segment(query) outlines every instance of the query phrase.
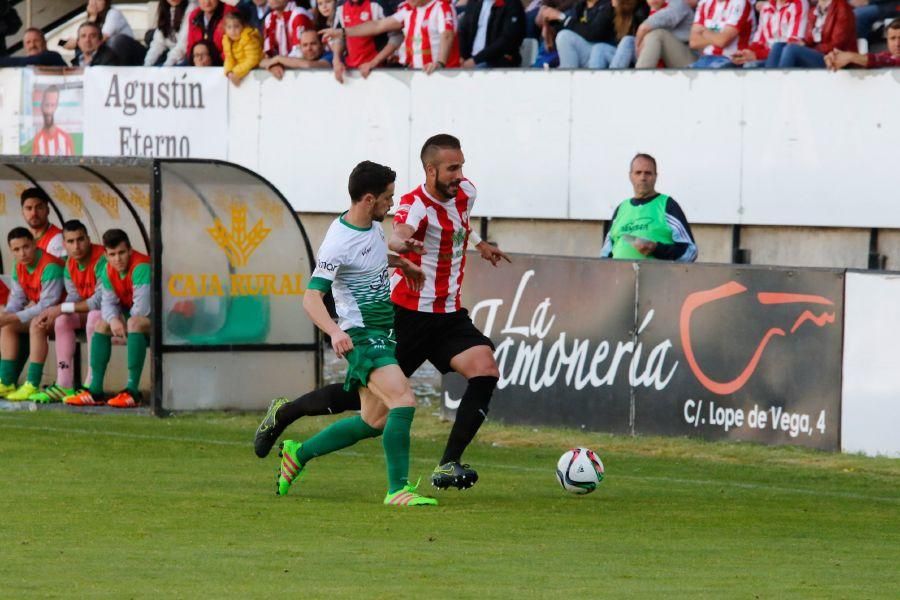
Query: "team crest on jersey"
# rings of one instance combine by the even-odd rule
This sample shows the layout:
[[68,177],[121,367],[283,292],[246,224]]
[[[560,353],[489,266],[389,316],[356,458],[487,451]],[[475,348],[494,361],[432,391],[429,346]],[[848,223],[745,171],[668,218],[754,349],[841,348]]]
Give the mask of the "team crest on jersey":
[[364,11],[360,13],[360,18],[362,21],[366,21],[369,20],[370,15],[369,14],[367,11]]
[[452,242],[453,246],[459,246],[463,244],[465,240],[466,236],[466,231],[463,227],[459,229],[455,230],[452,236]]

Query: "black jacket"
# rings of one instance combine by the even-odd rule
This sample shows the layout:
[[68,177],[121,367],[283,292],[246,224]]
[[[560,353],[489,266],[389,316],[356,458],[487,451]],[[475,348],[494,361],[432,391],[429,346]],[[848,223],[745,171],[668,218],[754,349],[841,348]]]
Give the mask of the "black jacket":
[[525,36],[525,15],[521,0],[494,0],[488,22],[485,47],[476,55],[472,57],[472,47],[476,36],[483,0],[470,0],[459,22],[459,40],[460,54],[463,60],[473,58],[476,63],[485,63],[491,67],[519,67],[521,62],[520,48]]
[[[106,43],[103,43],[97,50],[89,66],[122,66],[122,61],[119,56],[108,47]],[[72,61],[72,66],[83,66],[82,64],[83,56],[79,54]]]
[[565,29],[569,29],[589,42],[594,43],[604,42],[613,45],[617,44],[614,22],[615,13],[610,0],[600,0],[592,7],[588,7],[586,2],[580,2],[575,6],[573,16],[567,17],[563,24]]

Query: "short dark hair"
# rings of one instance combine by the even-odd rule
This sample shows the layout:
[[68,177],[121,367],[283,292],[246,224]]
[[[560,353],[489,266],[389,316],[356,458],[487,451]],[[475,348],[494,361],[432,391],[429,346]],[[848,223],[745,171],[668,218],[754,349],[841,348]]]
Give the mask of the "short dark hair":
[[108,249],[114,249],[124,242],[130,250],[132,247],[127,233],[120,229],[109,229],[103,234],[102,239],[103,246]]
[[26,188],[21,194],[20,199],[20,205],[24,206],[25,201],[29,199],[37,199],[44,203],[49,205],[50,199],[46,192],[40,188],[36,187]]
[[87,236],[87,229],[85,225],[79,220],[75,219],[67,220],[63,225],[63,232],[74,232],[83,231]]
[[46,40],[44,32],[40,29],[36,27],[29,27],[23,32],[23,36],[29,32],[33,32],[39,34],[42,39]]
[[60,93],[60,89],[56,84],[52,84],[50,85],[49,85],[45,88],[44,89],[42,93],[42,100],[47,94],[51,93],[55,93],[58,94]]
[[654,172],[658,171],[657,170],[657,165],[656,161],[654,157],[648,154],[644,153],[637,153],[632,159],[630,165],[630,169],[633,168],[634,162],[638,159],[644,159],[649,161],[653,164]]
[[238,21],[242,26],[246,26],[248,24],[248,20],[245,14],[239,10],[237,10],[225,14],[223,17],[223,21],[229,19]]
[[383,193],[392,182],[396,181],[396,173],[389,167],[370,161],[364,161],[355,166],[349,177],[348,190],[353,203],[360,201],[365,194],[370,193],[377,196]]
[[427,139],[423,145],[420,155],[423,166],[427,164],[429,157],[439,150],[446,149],[461,150],[461,144],[459,139],[449,134],[437,134]]
[[86,21],[81,23],[77,29],[77,34],[79,34],[82,29],[86,27],[91,27],[95,29],[102,34],[102,27],[97,23],[93,21]]
[[9,231],[7,238],[9,245],[13,239],[28,239],[34,242],[34,236],[27,228],[23,227],[16,227]]
[[888,30],[900,29],[900,18],[894,18],[888,25],[885,29],[885,35],[886,37]]

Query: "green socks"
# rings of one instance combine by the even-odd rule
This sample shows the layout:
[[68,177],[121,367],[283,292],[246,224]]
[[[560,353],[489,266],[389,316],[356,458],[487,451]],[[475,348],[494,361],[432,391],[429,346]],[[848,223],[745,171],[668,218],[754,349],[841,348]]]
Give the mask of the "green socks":
[[296,455],[301,467],[311,459],[320,456],[348,447],[364,439],[376,437],[382,432],[366,424],[360,416],[354,416],[337,421],[321,431],[308,440],[302,443],[300,450]]
[[39,363],[29,362],[26,380],[36,387],[40,387],[40,383],[43,375],[44,363]]
[[17,360],[2,359],[0,362],[0,381],[6,385],[16,385],[17,379],[16,366],[17,368]]
[[393,493],[401,489],[408,484],[410,437],[410,432],[416,407],[397,407],[389,411],[383,434],[382,441],[386,459],[389,488],[389,493]]
[[90,364],[91,368],[91,381],[89,390],[92,395],[96,396],[103,394],[103,385],[105,374],[111,355],[111,337],[94,331],[91,342]]
[[128,391],[134,394],[138,391],[146,354],[147,346],[147,337],[142,333],[128,333],[127,338],[127,358],[128,380],[126,387]]

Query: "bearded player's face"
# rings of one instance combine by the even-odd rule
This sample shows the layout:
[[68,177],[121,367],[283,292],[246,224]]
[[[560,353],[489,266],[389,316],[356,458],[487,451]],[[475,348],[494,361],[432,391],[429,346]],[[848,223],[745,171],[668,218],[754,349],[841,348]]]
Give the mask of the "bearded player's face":
[[390,183],[384,192],[374,199],[372,213],[372,219],[375,221],[382,222],[394,203],[393,198],[395,187],[395,183]]
[[460,184],[463,178],[463,172],[464,156],[461,150],[449,149],[440,149],[437,155],[437,159],[433,165],[436,170],[435,181],[435,188],[444,199],[451,199],[456,197],[458,193]]

